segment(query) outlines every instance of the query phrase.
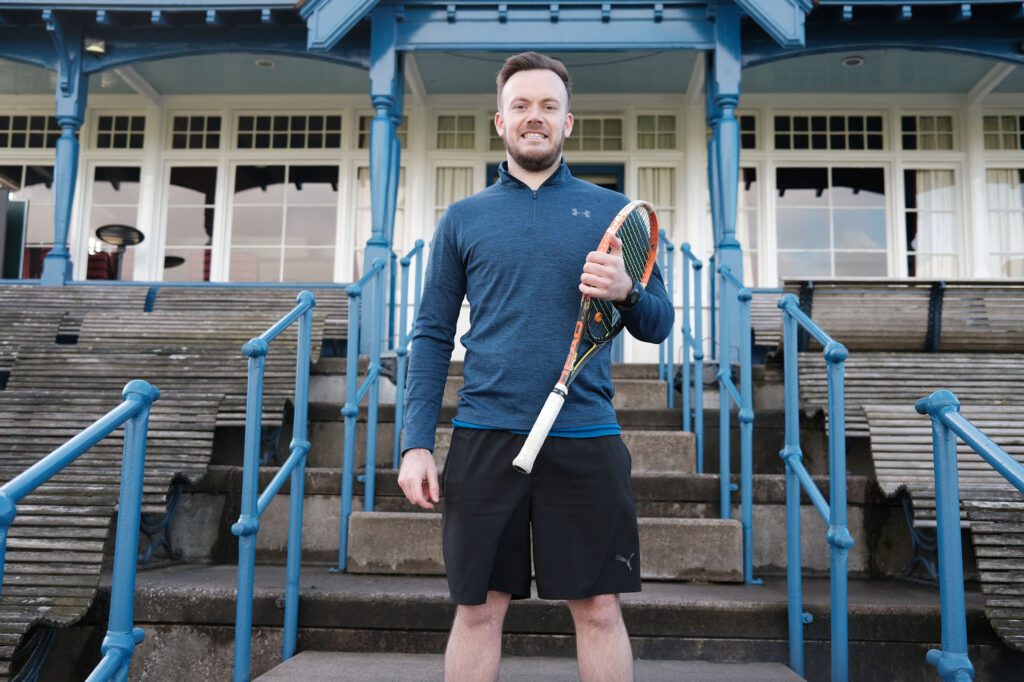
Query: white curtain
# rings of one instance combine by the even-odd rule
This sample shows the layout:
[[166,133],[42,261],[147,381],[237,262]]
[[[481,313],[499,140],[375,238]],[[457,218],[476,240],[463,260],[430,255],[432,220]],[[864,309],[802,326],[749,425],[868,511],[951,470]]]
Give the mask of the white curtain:
[[436,172],[435,197],[435,224],[449,205],[454,202],[469,196],[473,193],[473,168],[465,167],[437,167]]
[[916,254],[916,277],[953,277],[957,275],[957,238],[955,224],[955,187],[953,170],[915,170],[916,188],[916,200],[918,224],[915,244],[909,245]]
[[995,169],[987,171],[987,182],[988,192],[990,251],[991,265],[994,275],[1017,278],[1024,277],[1024,194],[1022,194],[1021,171],[1017,169]]
[[638,193],[636,198],[646,201],[654,206],[659,220],[659,226],[673,240],[673,232],[676,202],[675,181],[675,169],[670,167],[646,167],[638,169]]

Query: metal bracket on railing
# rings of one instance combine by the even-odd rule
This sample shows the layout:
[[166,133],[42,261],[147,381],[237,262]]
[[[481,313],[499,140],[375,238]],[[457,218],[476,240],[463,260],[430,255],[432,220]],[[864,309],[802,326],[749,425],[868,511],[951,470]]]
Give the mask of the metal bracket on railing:
[[173,540],[171,534],[171,528],[180,500],[184,485],[179,482],[172,485],[165,511],[161,513],[142,513],[140,521],[140,532],[147,538],[147,547],[140,555],[138,559],[139,567],[146,568],[158,550],[163,548],[170,560],[180,559],[182,555],[182,549],[173,547]]

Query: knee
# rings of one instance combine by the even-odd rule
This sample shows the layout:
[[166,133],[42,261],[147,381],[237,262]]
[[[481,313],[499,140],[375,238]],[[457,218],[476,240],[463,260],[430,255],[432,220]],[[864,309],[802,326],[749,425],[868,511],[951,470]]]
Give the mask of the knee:
[[584,628],[607,630],[617,628],[621,622],[621,610],[618,595],[611,594],[607,595],[599,595],[585,599],[568,601],[577,629]]
[[501,629],[510,599],[509,595],[497,592],[489,592],[486,603],[478,605],[461,605],[457,607],[456,619],[459,624],[470,629]]

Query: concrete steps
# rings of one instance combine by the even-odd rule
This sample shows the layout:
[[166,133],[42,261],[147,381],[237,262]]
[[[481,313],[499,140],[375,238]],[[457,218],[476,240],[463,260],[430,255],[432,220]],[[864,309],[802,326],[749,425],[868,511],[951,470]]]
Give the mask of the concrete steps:
[[[393,682],[420,682],[426,679],[443,679],[443,656],[424,654],[369,654],[308,651],[301,653],[258,678],[262,682],[281,682],[303,680],[308,682],[386,680]],[[670,661],[640,660],[635,663],[636,679],[652,682],[676,682],[680,680],[715,682],[797,682],[803,679],[781,664],[739,664],[696,661]],[[567,658],[507,657],[502,662],[499,677],[500,682],[568,682],[580,679],[576,661]]]
[[[643,660],[695,660],[725,663],[785,663],[788,657],[785,578],[767,577],[763,586],[649,582],[640,593],[622,595],[623,612],[636,657]],[[331,574],[326,566],[303,566],[298,651],[435,654],[443,650],[454,611],[444,578]],[[237,565],[178,565],[140,572],[137,579],[136,624],[146,630],[146,639],[136,650],[129,679],[144,682],[169,679],[218,680],[230,679],[236,602]],[[902,582],[852,580],[849,588],[850,680],[932,682],[936,671],[924,661],[927,650],[938,645],[941,635],[939,596],[935,589]],[[505,623],[504,652],[508,656],[573,658],[575,651],[572,621],[563,603],[533,599],[513,602]],[[54,648],[62,654],[51,658],[41,680],[83,679],[96,661],[108,616],[110,574],[104,575],[95,605],[80,625],[58,631]],[[256,566],[252,671],[258,677],[279,663],[285,577],[284,566]],[[968,637],[977,680],[1018,680],[1024,657],[1001,644],[985,617],[980,592],[968,584],[967,609]],[[814,619],[805,627],[807,679],[828,680],[829,654],[828,580],[804,578],[805,609]]]
[[[641,575],[644,580],[699,580],[707,582],[742,582],[742,532],[740,524],[734,520],[670,518],[639,518]],[[348,571],[354,574],[366,573],[380,575],[445,575],[441,546],[441,514],[397,512],[359,512],[352,515],[349,530]]]

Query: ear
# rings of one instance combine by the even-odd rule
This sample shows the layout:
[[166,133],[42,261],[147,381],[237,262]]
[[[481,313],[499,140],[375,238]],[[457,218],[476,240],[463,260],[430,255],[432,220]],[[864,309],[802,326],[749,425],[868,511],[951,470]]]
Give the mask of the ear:
[[564,129],[564,136],[569,137],[572,131],[574,122],[574,118],[572,113],[567,113],[566,117]]
[[504,131],[503,118],[500,112],[497,112],[494,117],[494,125],[499,137],[504,138]]

